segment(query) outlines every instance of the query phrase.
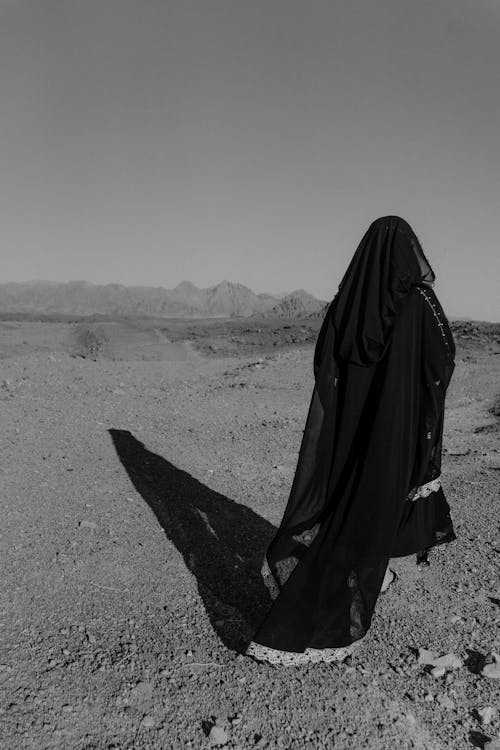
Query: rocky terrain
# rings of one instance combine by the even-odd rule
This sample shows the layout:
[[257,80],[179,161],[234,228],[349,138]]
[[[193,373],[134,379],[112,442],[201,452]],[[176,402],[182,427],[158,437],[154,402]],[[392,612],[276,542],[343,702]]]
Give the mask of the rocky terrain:
[[297,290],[281,297],[268,294],[256,294],[249,288],[241,284],[225,281],[202,290],[186,280],[173,289],[166,289],[162,287],[129,287],[118,284],[98,285],[83,281],[74,281],[65,283],[48,282],[6,283],[0,284],[0,313],[17,314],[22,313],[33,316],[47,315],[88,316],[93,315],[138,317],[143,316],[177,317],[181,318],[234,316],[245,317],[269,313],[274,316],[299,317],[318,312],[324,304],[303,290]]
[[372,630],[345,664],[276,669],[255,663],[240,654],[269,603],[259,575],[260,561],[286,503],[312,386],[312,348],[319,321],[303,320],[0,322],[1,524],[0,746],[6,750],[69,750],[237,748],[419,750],[495,748],[500,732],[500,617],[498,480],[500,327],[456,322],[457,365],[448,400],[443,457],[444,487],[452,509],[458,540],[431,553],[429,567],[417,566],[413,557],[393,562],[399,578],[378,601]]

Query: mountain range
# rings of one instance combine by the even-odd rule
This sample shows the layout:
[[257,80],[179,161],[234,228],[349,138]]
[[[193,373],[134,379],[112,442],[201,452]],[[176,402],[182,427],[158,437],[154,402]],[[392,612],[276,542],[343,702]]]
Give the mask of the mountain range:
[[287,317],[305,317],[318,314],[323,308],[324,302],[303,290],[297,290],[285,295],[257,294],[242,284],[225,281],[207,288],[199,288],[189,281],[184,281],[171,290],[162,287],[128,286],[116,284],[99,285],[83,281],[57,282],[34,281],[22,283],[13,282],[0,284],[0,313],[42,315],[66,315],[89,316],[94,315],[176,317],[182,318],[251,316],[256,315]]

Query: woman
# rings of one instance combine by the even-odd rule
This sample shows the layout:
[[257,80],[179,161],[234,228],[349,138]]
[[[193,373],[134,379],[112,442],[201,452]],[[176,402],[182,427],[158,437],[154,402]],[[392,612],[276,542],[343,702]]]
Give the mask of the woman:
[[377,219],[365,234],[327,312],[319,334],[314,357],[315,385],[291,492],[281,525],[267,552],[262,571],[274,603],[246,652],[253,658],[275,664],[342,661],[369,628],[378,595],[393,577],[388,568],[389,557],[406,556],[455,538],[448,506],[441,487],[440,468],[445,393],[453,371],[455,347],[449,325],[432,288],[435,276],[411,227],[400,217],[390,216]]

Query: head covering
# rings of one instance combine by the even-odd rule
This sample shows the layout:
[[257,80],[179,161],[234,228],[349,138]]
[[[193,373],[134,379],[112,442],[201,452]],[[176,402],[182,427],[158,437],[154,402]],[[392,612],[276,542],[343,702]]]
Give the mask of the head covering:
[[342,281],[332,307],[333,322],[336,334],[336,354],[340,360],[361,365],[369,365],[379,361],[387,346],[395,319],[399,314],[410,290],[417,285],[433,283],[435,275],[414,232],[405,220],[396,216],[385,216],[373,222],[362,239]]

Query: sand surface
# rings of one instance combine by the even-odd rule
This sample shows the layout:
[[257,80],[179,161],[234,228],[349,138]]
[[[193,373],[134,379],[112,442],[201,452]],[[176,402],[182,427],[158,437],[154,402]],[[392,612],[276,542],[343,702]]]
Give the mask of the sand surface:
[[[0,322],[0,487],[2,500],[0,658],[2,749],[20,749],[202,748],[219,745],[229,748],[453,749],[484,747],[500,734],[500,680],[482,672],[489,653],[500,653],[499,410],[500,337],[498,327],[458,326],[457,367],[448,400],[443,457],[444,486],[459,540],[432,553],[429,567],[417,567],[412,557],[394,563],[400,579],[379,600],[372,628],[353,657],[341,665],[275,669],[255,663],[239,654],[269,603],[259,576],[262,555],[286,504],[312,386],[312,347],[318,324],[229,323],[157,325],[109,323],[107,329],[75,323]],[[458,656],[462,665],[435,676],[417,658],[419,649]]]

